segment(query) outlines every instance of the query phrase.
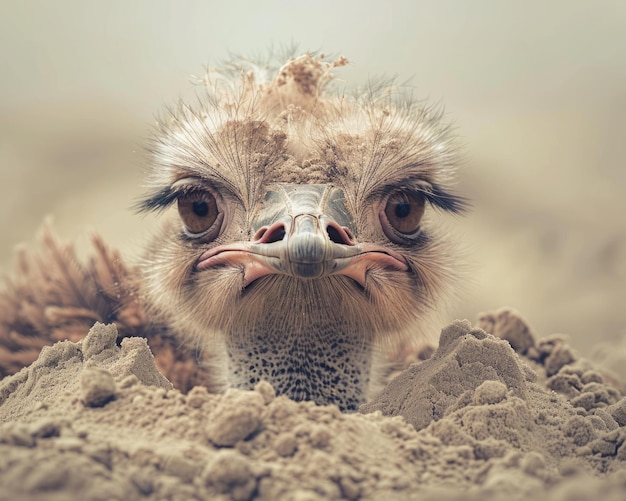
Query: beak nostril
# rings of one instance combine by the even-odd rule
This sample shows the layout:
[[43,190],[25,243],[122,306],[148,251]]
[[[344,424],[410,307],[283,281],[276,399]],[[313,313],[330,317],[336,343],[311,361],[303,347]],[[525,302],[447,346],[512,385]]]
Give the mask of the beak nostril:
[[266,227],[262,227],[256,232],[252,239],[253,241],[257,241],[263,238],[263,237],[267,231],[268,228]]
[[346,228],[338,226],[334,224],[329,224],[326,229],[328,235],[331,241],[338,244],[347,245],[354,245],[353,237],[350,231]]
[[346,234],[350,242],[354,242],[355,238],[353,233],[352,233],[350,229],[344,226],[342,228]]
[[285,235],[285,230],[284,226],[280,226],[282,227],[276,228],[264,239],[265,243],[271,243],[281,241],[284,239]]
[[269,227],[264,227],[260,228],[254,236],[253,239],[256,243],[267,244],[281,241],[284,239],[286,232],[285,226],[281,223],[276,223]]

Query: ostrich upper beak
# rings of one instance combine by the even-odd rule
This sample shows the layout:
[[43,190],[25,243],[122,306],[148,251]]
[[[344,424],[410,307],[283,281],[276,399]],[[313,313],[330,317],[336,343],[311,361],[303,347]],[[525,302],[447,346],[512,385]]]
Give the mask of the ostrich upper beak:
[[278,185],[267,192],[264,205],[252,227],[257,230],[251,241],[216,246],[203,253],[195,266],[198,271],[228,265],[242,268],[244,276],[244,287],[261,277],[272,274],[282,274],[305,279],[315,279],[334,274],[346,275],[365,287],[367,270],[375,266],[405,271],[409,268],[404,258],[396,252],[383,246],[355,241],[350,228],[352,223],[348,216],[341,190],[327,185]]

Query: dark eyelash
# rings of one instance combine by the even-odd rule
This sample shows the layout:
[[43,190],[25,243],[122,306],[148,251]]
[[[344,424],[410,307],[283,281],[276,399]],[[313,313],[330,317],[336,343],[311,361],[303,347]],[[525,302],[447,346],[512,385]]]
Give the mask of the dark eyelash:
[[165,209],[173,203],[180,195],[179,191],[174,190],[170,187],[166,187],[156,192],[141,200],[135,205],[135,209],[139,212],[148,212]]
[[136,209],[140,212],[147,212],[160,210],[164,210],[175,202],[181,197],[196,192],[204,192],[201,188],[193,186],[182,186],[175,189],[168,187],[164,188],[157,192],[140,201],[136,205]]
[[[463,213],[470,208],[470,203],[466,198],[455,195],[446,191],[439,185],[430,183],[427,185],[423,184],[417,185],[408,182],[403,183],[407,190],[421,194],[432,206],[445,211],[457,214]],[[376,197],[383,197],[385,194],[398,189],[394,186],[387,186],[372,195]]]
[[439,186],[432,183],[428,189],[419,190],[430,204],[440,209],[457,214],[463,213],[470,208],[469,202],[466,198],[446,192]]

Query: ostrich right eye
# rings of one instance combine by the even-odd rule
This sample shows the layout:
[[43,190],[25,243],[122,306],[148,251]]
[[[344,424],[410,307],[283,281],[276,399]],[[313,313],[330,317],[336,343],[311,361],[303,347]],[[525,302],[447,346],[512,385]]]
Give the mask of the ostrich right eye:
[[181,196],[178,200],[178,212],[187,230],[193,234],[200,234],[205,232],[213,226],[217,219],[219,214],[216,199],[212,194],[202,191],[196,191]]
[[425,210],[425,199],[421,194],[410,192],[398,191],[391,194],[387,200],[384,210],[384,217],[382,218],[383,228],[387,234],[395,231],[402,235],[410,235],[414,233],[419,229],[421,220]]

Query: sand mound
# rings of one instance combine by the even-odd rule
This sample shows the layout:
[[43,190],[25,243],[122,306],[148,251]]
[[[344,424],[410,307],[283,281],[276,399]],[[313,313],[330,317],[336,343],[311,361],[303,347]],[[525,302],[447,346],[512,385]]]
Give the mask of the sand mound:
[[439,348],[431,358],[400,373],[374,401],[361,408],[360,414],[342,414],[334,407],[276,397],[272,388],[262,381],[254,391],[231,390],[218,396],[198,387],[184,396],[159,374],[144,339],[128,338],[117,348],[115,327],[96,324],[85,339],[77,343],[65,341],[43,350],[37,362],[0,382],[0,499],[92,500],[177,499],[271,500],[372,499],[539,499],[562,500],[589,499],[622,500],[626,487],[626,402],[617,385],[607,383],[603,374],[577,358],[560,337],[537,342],[521,318],[507,310],[481,317],[481,324],[507,341],[459,321],[443,329]]

